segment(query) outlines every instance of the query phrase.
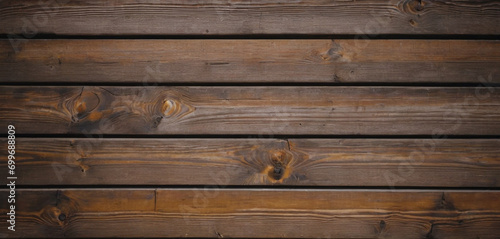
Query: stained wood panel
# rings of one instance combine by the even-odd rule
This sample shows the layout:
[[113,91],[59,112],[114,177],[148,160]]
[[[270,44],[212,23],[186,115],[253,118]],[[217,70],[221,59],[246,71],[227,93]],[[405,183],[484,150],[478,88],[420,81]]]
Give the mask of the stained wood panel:
[[[500,193],[496,191],[439,191],[425,190],[421,191],[409,190],[396,192],[380,190],[298,190],[276,189],[271,190],[233,189],[210,189],[131,189],[73,189],[47,190],[27,189],[18,191],[17,236],[28,237],[143,237],[160,237],[164,236],[183,237],[322,237],[402,238],[409,235],[413,238],[476,238],[494,238],[500,226],[499,214],[500,210]],[[0,212],[5,213],[6,201],[2,200]],[[8,192],[2,189],[0,195],[5,198]],[[1,225],[5,226],[6,222],[2,220]]]
[[16,124],[18,134],[116,134],[161,135],[184,134],[189,135],[254,134],[277,135],[281,134],[328,135],[349,135],[353,134],[374,135],[428,135],[432,134],[467,135],[500,135],[500,92],[494,88],[448,87],[252,87],[70,87],[46,87],[2,86],[0,90],[0,124]]
[[[0,0],[0,134],[6,135],[6,125],[15,125],[16,232],[6,231],[8,220],[0,220],[0,238],[158,238],[163,237],[230,238],[498,238],[500,234],[500,80],[500,2],[493,0],[302,0],[296,1],[274,0],[197,0],[189,1],[167,0],[50,0]],[[0,139],[0,177],[7,177],[6,137]],[[0,215],[8,215],[10,204],[6,199],[14,192],[4,187],[0,192]]]
[[[95,139],[21,138],[17,140],[17,156],[16,160],[18,183],[22,185],[218,185],[222,187],[229,185],[286,185],[309,186],[377,186],[384,187],[397,186],[430,187],[500,187],[500,140],[494,139],[296,139],[281,140],[273,139]],[[0,167],[7,167],[6,156],[0,163]],[[6,148],[7,141],[2,139],[0,146]]]
[[340,1],[317,1],[309,0],[299,1],[265,0],[248,2],[244,1],[208,1],[204,0],[184,2],[171,0],[167,1],[143,0],[139,1],[123,0],[110,2],[94,0],[88,1],[72,1],[62,0],[49,2],[34,0],[17,1],[10,0],[0,2],[0,25],[4,26],[0,33],[5,34],[23,34],[29,37],[36,34],[89,35],[179,35],[288,34],[355,34],[365,38],[373,35],[388,34],[498,34],[500,30],[499,14],[500,8],[498,1],[484,0],[475,1],[429,0],[368,0],[352,2]]
[[266,82],[343,83],[468,83],[487,84],[500,82],[496,70],[500,68],[500,41],[440,40],[266,40],[153,40],[32,40],[14,44],[7,40],[0,41],[0,81],[14,83],[26,82],[39,83],[43,82],[64,83],[140,83],[146,85],[154,85],[158,83],[215,83],[219,82],[234,83]]

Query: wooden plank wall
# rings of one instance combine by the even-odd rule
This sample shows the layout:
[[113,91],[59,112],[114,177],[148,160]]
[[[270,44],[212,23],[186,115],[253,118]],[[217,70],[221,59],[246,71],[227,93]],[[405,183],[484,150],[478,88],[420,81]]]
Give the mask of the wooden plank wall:
[[0,237],[28,238],[194,237],[202,238],[500,238],[500,1],[490,0],[365,0],[360,1],[206,0],[187,1],[127,0],[106,1],[100,0],[2,0],[0,5],[0,178],[8,178],[8,125],[15,125],[16,232],[8,230],[9,197],[12,193],[9,187],[0,188]]

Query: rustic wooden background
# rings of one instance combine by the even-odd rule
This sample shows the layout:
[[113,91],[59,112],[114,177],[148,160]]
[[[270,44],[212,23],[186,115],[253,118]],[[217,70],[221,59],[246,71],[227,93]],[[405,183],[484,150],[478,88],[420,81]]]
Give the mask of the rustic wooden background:
[[162,0],[2,0],[0,4],[0,111],[1,140],[0,177],[7,178],[7,124],[16,126],[16,232],[7,231],[8,189],[0,190],[0,237],[124,237],[365,238],[500,238],[500,2],[495,0],[363,0],[359,1],[309,0],[292,1],[278,0],[198,0],[194,1]]

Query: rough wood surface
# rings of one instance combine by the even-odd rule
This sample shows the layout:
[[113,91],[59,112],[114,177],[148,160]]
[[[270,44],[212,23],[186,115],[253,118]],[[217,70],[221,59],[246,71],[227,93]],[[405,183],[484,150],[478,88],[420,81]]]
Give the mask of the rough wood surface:
[[[17,192],[16,232],[2,235],[8,237],[45,237],[49,238],[70,237],[244,237],[295,237],[304,237],[409,238],[495,238],[500,232],[500,193],[496,191],[453,191],[403,190],[395,192],[380,190],[298,190],[277,189],[269,190],[204,188],[206,189],[74,189],[48,190],[22,189]],[[0,200],[0,212],[5,215],[7,206],[6,200]],[[1,198],[7,198],[8,191],[0,190]],[[0,226],[6,227],[6,220],[1,220]]]
[[[272,139],[92,139],[20,138],[17,141],[16,174],[20,185],[220,185],[286,185],[309,186],[378,186],[382,187],[399,186],[426,187],[500,187],[500,140],[494,139],[299,139],[278,140]],[[7,168],[7,157],[1,157],[0,167]],[[7,148],[5,140],[0,140],[0,148]]]
[[29,37],[35,34],[96,35],[213,35],[242,34],[246,35],[257,34],[355,34],[365,38],[373,35],[384,34],[495,34],[500,33],[499,2],[494,0],[400,0],[326,1],[303,0],[299,1],[267,0],[251,1],[217,1],[199,0],[193,1],[121,0],[117,1],[79,0],[40,1],[36,0],[5,0],[0,2],[0,34],[23,34]]
[[[0,134],[6,135],[6,124],[16,126],[16,232],[6,231],[10,203],[6,199],[15,192],[0,188],[0,238],[119,238],[123,237],[262,238],[493,238],[500,237],[500,79],[500,40],[500,0],[297,0],[197,0],[189,1],[167,0],[0,0]],[[4,136],[0,142],[0,178],[7,176],[7,140]]]
[[[303,87],[125,87],[1,86],[0,91],[0,125],[15,124],[18,134],[115,134],[160,135],[178,134],[197,135],[201,134],[216,135],[238,134],[269,135],[352,135],[356,134],[369,135],[500,135],[500,90],[490,87]],[[1,130],[6,133],[6,128]]]
[[6,39],[0,43],[0,82],[9,82],[14,83],[27,82],[38,83],[42,82],[107,83],[141,83],[145,85],[154,85],[158,83],[212,83],[223,82],[232,83],[273,82],[374,83],[500,83],[497,71],[500,67],[500,41],[440,40],[248,40],[32,40],[13,45]]

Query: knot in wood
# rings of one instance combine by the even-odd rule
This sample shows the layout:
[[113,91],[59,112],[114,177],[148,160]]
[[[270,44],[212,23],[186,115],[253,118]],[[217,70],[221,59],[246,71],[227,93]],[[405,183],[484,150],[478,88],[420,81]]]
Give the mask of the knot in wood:
[[413,0],[408,3],[410,9],[414,11],[414,12],[418,12],[423,10],[424,8],[424,2],[423,4],[422,0]]
[[342,52],[343,50],[339,43],[332,41],[330,45],[330,48],[324,52],[320,54],[322,60],[327,61],[341,61],[346,60],[341,58],[343,58],[343,54]]
[[61,213],[58,217],[58,218],[60,221],[64,221],[66,219],[66,215],[63,213]]
[[268,175],[276,180],[280,180],[282,178],[284,171],[284,169],[283,168],[279,166],[275,166],[273,170],[268,173],[271,175]]
[[176,111],[178,111],[179,106],[177,102],[173,100],[169,99],[170,100],[164,100],[162,110],[163,114],[168,117],[169,116],[174,115]]
[[78,95],[72,98],[65,102],[64,106],[69,113],[70,113],[71,121],[75,123],[84,118],[91,115],[90,120],[96,120],[101,117],[99,112],[93,112],[96,114],[90,114],[100,105],[100,100],[99,96],[95,93],[91,91],[86,91],[82,88]]
[[425,4],[423,0],[403,0],[399,5],[398,7],[401,12],[413,14],[417,14],[424,10],[424,8]]
[[270,165],[267,166],[264,172],[268,176],[268,180],[273,183],[281,183],[285,179],[290,176],[292,168],[290,164],[293,157],[291,153],[285,150],[279,150],[270,153]]
[[163,116],[169,118],[181,117],[194,111],[194,108],[178,100],[174,99],[164,99],[161,105],[161,111]]

